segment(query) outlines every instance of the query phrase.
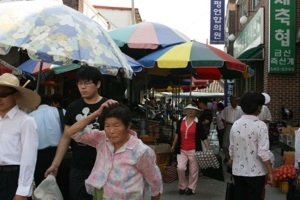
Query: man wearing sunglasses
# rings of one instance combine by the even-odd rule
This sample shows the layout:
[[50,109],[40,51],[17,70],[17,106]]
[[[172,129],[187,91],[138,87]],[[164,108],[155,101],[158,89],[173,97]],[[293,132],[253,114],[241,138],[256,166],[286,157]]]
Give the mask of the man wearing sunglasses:
[[9,73],[5,73],[0,76],[0,147],[0,199],[11,200],[11,199],[18,200],[25,200],[32,195],[32,191],[33,175],[36,162],[38,142],[38,137],[37,126],[33,118],[19,108],[36,108],[40,102],[40,97],[36,92],[21,86],[17,77]]

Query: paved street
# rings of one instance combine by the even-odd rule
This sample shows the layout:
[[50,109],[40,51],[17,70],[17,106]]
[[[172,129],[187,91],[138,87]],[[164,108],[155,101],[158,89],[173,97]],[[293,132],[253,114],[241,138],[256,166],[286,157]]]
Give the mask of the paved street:
[[[203,176],[199,177],[197,189],[195,194],[190,196],[183,195],[179,195],[178,192],[177,185],[177,181],[174,182],[170,184],[164,184],[164,192],[161,197],[161,200],[179,200],[184,199],[199,200],[224,200],[225,198],[226,186],[226,181],[230,181],[230,177],[229,174],[225,172],[225,182],[214,180],[210,178]],[[266,186],[266,196],[265,200],[285,200],[285,194],[280,191],[278,187],[270,186]],[[271,150],[274,153],[275,157],[276,166],[280,165],[282,161],[282,158],[280,154],[280,150],[278,147]]]

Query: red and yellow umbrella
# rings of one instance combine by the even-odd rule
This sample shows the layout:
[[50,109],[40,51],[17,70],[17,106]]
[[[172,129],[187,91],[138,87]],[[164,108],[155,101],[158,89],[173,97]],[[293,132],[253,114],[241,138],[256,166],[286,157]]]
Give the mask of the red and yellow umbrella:
[[204,75],[200,78],[209,78],[216,79],[208,76],[216,76],[221,75],[220,79],[221,78],[228,79],[232,79],[239,78],[243,77],[243,73],[246,73],[248,69],[247,65],[236,59],[230,55],[223,51],[212,46],[195,41],[193,41],[175,45],[158,50],[138,60],[142,64],[146,67],[151,68],[173,69],[181,69],[186,68],[196,72],[199,76]]

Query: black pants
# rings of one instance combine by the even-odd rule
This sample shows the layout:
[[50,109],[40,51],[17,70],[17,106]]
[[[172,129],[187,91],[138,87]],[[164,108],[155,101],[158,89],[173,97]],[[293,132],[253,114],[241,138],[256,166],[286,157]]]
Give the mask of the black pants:
[[262,196],[262,192],[265,186],[265,180],[266,176],[248,177],[237,176],[233,175],[235,186],[235,187],[234,199],[241,200],[261,200]]
[[15,196],[18,185],[19,171],[13,171],[11,172],[0,172],[0,199],[3,200],[12,200],[14,197]]
[[38,186],[44,179],[45,178],[44,175],[47,169],[50,167],[56,152],[56,147],[50,147],[40,150],[38,150],[37,159],[34,176],[34,178],[36,186]]
[[222,148],[223,147],[223,143],[224,131],[226,130],[222,129],[217,129],[218,138],[219,142],[219,147]]
[[70,200],[92,200],[93,198],[93,196],[88,194],[85,187],[85,180],[87,179],[91,172],[90,170],[83,170],[79,169],[71,168],[70,177]]

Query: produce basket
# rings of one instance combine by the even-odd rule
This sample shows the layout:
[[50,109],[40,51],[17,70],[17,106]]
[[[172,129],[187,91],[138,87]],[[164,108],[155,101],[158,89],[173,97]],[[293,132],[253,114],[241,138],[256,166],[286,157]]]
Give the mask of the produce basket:
[[156,161],[157,165],[160,169],[161,173],[163,173],[165,168],[169,162],[170,158],[170,154],[169,152],[167,153],[156,153]]

